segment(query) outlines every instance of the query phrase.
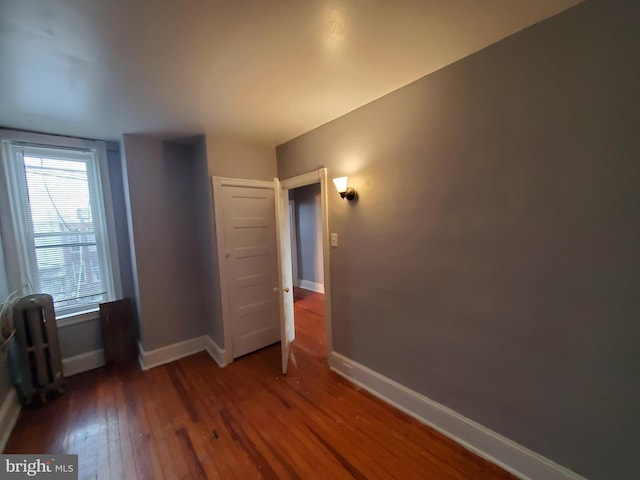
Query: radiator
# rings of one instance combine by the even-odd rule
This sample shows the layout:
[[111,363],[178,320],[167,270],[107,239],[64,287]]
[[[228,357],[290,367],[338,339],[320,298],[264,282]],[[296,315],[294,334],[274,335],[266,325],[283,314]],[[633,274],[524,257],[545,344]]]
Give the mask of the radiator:
[[36,294],[23,297],[13,307],[13,317],[15,332],[15,341],[11,363],[12,367],[13,379],[20,401],[24,404],[30,403],[34,395],[38,394],[42,402],[46,401],[46,392],[54,390],[62,394],[64,381],[53,299],[49,294]]

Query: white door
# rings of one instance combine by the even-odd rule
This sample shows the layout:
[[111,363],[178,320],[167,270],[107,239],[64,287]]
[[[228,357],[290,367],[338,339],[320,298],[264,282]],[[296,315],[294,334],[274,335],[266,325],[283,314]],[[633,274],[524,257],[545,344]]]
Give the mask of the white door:
[[231,321],[231,334],[233,359],[279,341],[280,339],[278,295],[273,290],[278,284],[278,270],[276,221],[274,207],[274,189],[268,187],[260,188],[222,185],[222,204],[224,223],[224,236],[226,269],[228,282],[228,297]]
[[280,308],[281,345],[282,361],[282,368],[283,374],[287,373],[288,362],[291,344],[295,338],[293,291],[291,240],[289,213],[289,202],[288,197],[284,195],[278,178],[274,178],[277,229],[278,257],[279,264]]

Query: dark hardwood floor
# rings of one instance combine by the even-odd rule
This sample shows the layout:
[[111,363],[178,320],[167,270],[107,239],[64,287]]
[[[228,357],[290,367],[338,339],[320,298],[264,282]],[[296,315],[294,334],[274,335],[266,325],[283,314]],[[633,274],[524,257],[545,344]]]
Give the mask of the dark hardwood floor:
[[80,479],[186,479],[199,478],[222,479],[294,478],[305,479],[513,479],[510,475],[332,373],[326,365],[322,295],[296,290],[297,339],[293,349],[293,361],[285,378],[280,373],[280,348],[275,345],[245,356],[222,370],[203,352],[145,372],[135,367],[112,369],[103,368],[68,378],[67,393],[43,405],[24,408],[4,453],[79,453]]
[[311,356],[321,358],[325,361],[327,353],[326,348],[326,327],[324,313],[324,295],[300,288],[294,288],[294,304],[296,323],[296,340],[294,344],[294,356],[297,351],[301,351]]

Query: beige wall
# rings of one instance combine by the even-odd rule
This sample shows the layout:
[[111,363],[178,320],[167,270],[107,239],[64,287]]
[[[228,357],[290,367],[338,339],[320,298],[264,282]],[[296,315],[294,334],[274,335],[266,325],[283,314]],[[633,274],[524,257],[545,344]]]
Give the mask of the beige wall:
[[254,143],[230,136],[217,134],[206,134],[206,150],[209,172],[209,176],[216,176],[270,181],[275,177],[277,172],[275,148]]

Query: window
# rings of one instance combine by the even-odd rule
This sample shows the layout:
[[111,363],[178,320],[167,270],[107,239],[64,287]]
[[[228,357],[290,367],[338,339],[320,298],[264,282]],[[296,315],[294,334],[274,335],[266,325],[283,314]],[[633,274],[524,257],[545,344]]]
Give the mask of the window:
[[12,140],[3,140],[5,177],[7,181],[13,229],[21,283],[26,284],[32,292],[52,294],[57,316],[61,317],[97,310],[98,304],[116,298],[115,285],[109,243],[110,239],[101,179],[100,154],[96,148],[74,148],[40,145]]

